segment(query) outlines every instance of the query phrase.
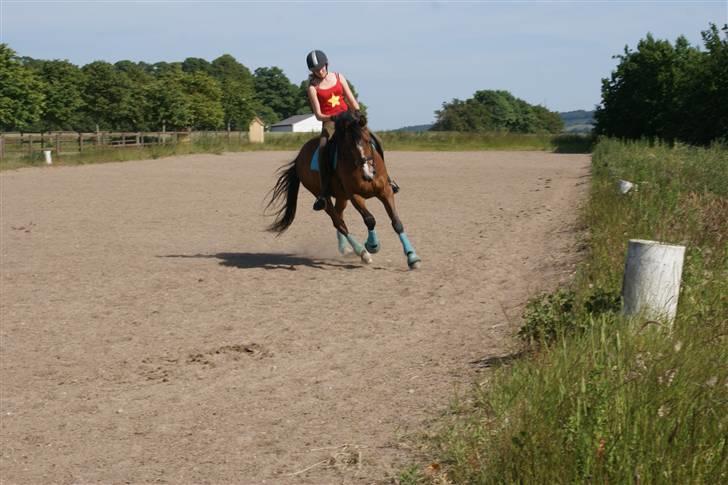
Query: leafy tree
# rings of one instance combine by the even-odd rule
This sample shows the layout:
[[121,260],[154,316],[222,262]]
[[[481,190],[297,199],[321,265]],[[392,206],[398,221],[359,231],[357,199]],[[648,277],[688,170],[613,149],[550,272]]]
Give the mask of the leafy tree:
[[182,84],[188,100],[191,117],[191,127],[199,129],[218,129],[222,127],[225,119],[225,114],[223,108],[223,92],[215,80],[208,75],[202,72],[197,72],[192,74],[187,75],[182,78]]
[[93,129],[96,125],[101,129],[134,130],[144,128],[144,104],[143,91],[140,86],[135,85],[126,73],[117,69],[111,64],[101,61],[95,61],[81,68],[85,75],[85,84],[83,94],[87,119],[87,129]]
[[555,133],[563,130],[563,123],[557,113],[552,112],[541,106],[535,106],[515,97],[507,91],[497,90],[482,90],[476,92],[472,98],[464,101],[456,99],[449,103],[444,103],[441,110],[436,111],[437,120],[431,129],[437,131],[495,132],[500,131],[523,133],[550,132]]
[[201,58],[196,58],[190,57],[185,59],[182,63],[182,71],[188,73],[192,73],[201,71],[207,74],[212,74],[212,67],[209,61]]
[[[701,33],[705,45],[706,51],[700,53],[698,62],[691,62],[687,68],[689,75],[683,86],[684,98],[683,113],[689,115],[682,120],[684,129],[679,132],[679,138],[692,143],[704,145],[709,144],[712,140],[721,139],[728,141],[728,25],[724,25],[720,32],[715,25],[711,25],[709,29]],[[722,30],[723,36],[719,35]]]
[[43,93],[43,83],[33,71],[21,63],[17,58],[14,51],[5,44],[0,44],[0,130],[6,131],[13,130],[24,130],[29,126],[39,121],[45,104],[45,97]]
[[266,123],[274,123],[293,115],[300,109],[302,102],[298,88],[290,82],[281,69],[277,67],[262,67],[255,70],[254,75],[254,86],[257,100],[264,106],[269,108],[269,112],[263,116],[269,117],[271,113],[275,116],[271,119],[265,119]]
[[45,101],[39,121],[33,126],[34,130],[41,131],[64,130],[77,130],[81,124],[81,113],[84,106],[82,95],[84,80],[82,71],[75,65],[66,60],[32,62],[26,65],[31,66],[43,83],[43,93],[45,97]]
[[224,124],[231,128],[246,129],[255,112],[256,103],[253,77],[248,68],[240,63],[231,55],[225,54],[213,60],[211,64],[211,74],[218,82],[221,89],[221,101],[224,113],[223,118]]
[[602,79],[602,101],[595,114],[597,133],[626,138],[658,138],[670,141],[679,140],[696,144],[707,144],[718,138],[728,138],[728,45],[728,26],[722,27],[723,36],[715,25],[711,24],[710,28],[702,33],[706,51],[690,46],[685,37],[678,37],[674,46],[668,41],[654,39],[650,34],[639,42],[635,51],[625,47],[624,54],[616,57],[621,61],[609,79]]
[[609,80],[602,80],[602,107],[596,109],[597,133],[606,133],[616,136],[631,138],[645,137],[670,139],[674,137],[670,129],[671,120],[675,118],[676,84],[676,53],[669,41],[656,40],[649,33],[645,39],[640,40],[636,51],[632,51],[626,46],[623,55],[615,56],[621,61]]
[[184,79],[186,75],[179,68],[169,70],[146,86],[147,112],[147,118],[150,128],[158,130],[180,130],[191,126],[193,119],[191,101],[185,89]]

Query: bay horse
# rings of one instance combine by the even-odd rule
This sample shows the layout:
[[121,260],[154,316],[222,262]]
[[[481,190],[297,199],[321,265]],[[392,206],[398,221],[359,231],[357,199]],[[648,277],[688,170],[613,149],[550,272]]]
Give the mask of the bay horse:
[[[401,242],[410,269],[417,269],[421,262],[407,236],[396,210],[394,196],[383,157],[375,147],[377,141],[366,125],[366,118],[347,112],[337,118],[334,138],[327,143],[335,147],[327,160],[333,167],[330,171],[330,194],[335,198],[335,205],[327,199],[325,209],[336,229],[340,254],[346,254],[347,242],[364,263],[372,262],[371,254],[380,251],[380,244],[375,228],[376,220],[366,207],[365,200],[375,197],[381,201]],[[268,227],[268,231],[281,234],[294,222],[300,183],[316,197],[321,191],[320,177],[312,165],[312,161],[319,146],[319,136],[305,143],[294,160],[280,168],[277,174],[278,179],[272,190],[266,209],[279,206],[273,210],[276,220]],[[360,244],[349,231],[342,214],[350,201],[361,215],[368,230],[368,236],[364,245]]]

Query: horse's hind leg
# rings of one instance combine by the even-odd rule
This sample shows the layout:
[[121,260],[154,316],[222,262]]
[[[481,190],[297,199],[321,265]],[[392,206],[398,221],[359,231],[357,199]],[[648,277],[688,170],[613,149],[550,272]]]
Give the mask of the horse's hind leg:
[[337,235],[339,235],[339,250],[343,255],[341,236],[350,244],[354,251],[365,264],[371,263],[372,259],[370,254],[362,244],[358,242],[354,236],[350,234],[346,225],[343,219],[343,212],[347,204],[347,199],[343,198],[336,198],[336,202],[333,208],[329,205],[326,206],[326,211],[331,218],[334,226],[337,230]]
[[367,240],[365,243],[365,248],[372,254],[379,252],[381,246],[375,229],[376,221],[373,215],[368,211],[364,198],[358,195],[353,195],[351,200],[354,206],[361,215],[368,230],[368,235]]
[[404,252],[407,258],[408,266],[412,269],[416,269],[419,267],[421,260],[417,255],[404,230],[403,224],[399,218],[395,206],[394,197],[390,187],[384,194],[378,195],[386,210],[392,222],[392,225],[395,231],[398,235],[402,244]]

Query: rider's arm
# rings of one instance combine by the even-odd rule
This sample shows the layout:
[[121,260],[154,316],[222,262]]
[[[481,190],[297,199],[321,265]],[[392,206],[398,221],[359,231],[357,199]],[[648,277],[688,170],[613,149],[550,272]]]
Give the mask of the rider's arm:
[[321,111],[320,105],[316,93],[315,87],[309,86],[308,91],[307,89],[310,105],[313,113],[318,120],[323,122],[331,120],[331,117],[323,114]]
[[339,73],[339,78],[344,90],[344,92],[347,103],[351,109],[357,110],[361,109],[351,90],[349,86],[347,81],[343,75],[343,74]]

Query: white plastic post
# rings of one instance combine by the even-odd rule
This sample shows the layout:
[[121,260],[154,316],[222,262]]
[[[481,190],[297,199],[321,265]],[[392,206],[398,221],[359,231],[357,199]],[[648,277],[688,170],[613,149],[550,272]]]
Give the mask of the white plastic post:
[[625,268],[622,293],[624,306],[623,313],[629,315],[643,314],[647,317],[672,323],[676,315],[684,259],[685,247],[646,240],[629,240]]
[[46,164],[51,165],[52,163],[52,161],[51,150],[43,150],[44,155]]

